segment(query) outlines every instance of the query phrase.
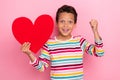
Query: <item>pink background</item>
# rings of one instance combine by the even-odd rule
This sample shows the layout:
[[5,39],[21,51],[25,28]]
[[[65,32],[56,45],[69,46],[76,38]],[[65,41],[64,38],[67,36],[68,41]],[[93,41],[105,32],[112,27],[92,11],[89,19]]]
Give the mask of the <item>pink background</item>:
[[[120,51],[119,53],[120,47],[119,49],[120,41],[119,43],[120,37],[120,30],[119,32],[120,26],[120,0],[0,0],[0,80],[49,80],[49,68],[44,72],[41,73],[35,69],[30,65],[29,64],[29,60],[27,56],[23,54],[20,50],[21,45],[17,42],[12,33],[12,23],[15,18],[23,16],[30,18],[33,22],[39,15],[44,14],[48,14],[52,16],[55,21],[55,14],[57,9],[64,4],[66,4],[71,5],[75,7],[79,15],[78,17],[78,21],[76,29],[73,31],[73,35],[77,35],[80,34],[84,36],[89,42],[93,43],[94,39],[93,38],[93,34],[90,27],[89,22],[93,17],[99,21],[99,31],[103,39],[104,44],[105,56],[100,58],[99,58],[85,54],[84,57],[84,66],[85,80],[120,80]],[[56,33],[55,30],[54,33]]]

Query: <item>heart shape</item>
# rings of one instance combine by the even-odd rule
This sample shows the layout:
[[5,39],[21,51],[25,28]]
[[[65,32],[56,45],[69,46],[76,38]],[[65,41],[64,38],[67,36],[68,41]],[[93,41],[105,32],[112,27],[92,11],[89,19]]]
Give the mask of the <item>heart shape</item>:
[[41,47],[45,44],[51,35],[53,30],[54,23],[52,17],[49,15],[45,14],[40,16],[35,20],[34,25],[31,20],[25,17],[21,17],[17,18],[13,21],[12,28],[12,30],[13,34],[17,41],[21,43],[22,44],[25,42],[30,42],[31,44],[30,50],[35,53],[37,53]]

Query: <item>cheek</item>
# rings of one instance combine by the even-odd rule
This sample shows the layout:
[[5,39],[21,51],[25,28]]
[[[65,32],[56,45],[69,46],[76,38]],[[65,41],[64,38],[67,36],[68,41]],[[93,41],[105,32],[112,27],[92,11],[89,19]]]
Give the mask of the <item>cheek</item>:
[[61,27],[62,29],[61,25],[57,24],[57,28],[60,32]]
[[75,25],[71,25],[70,28],[73,29],[74,29]]
[[59,28],[62,28],[64,26],[61,24],[57,24],[58,29]]

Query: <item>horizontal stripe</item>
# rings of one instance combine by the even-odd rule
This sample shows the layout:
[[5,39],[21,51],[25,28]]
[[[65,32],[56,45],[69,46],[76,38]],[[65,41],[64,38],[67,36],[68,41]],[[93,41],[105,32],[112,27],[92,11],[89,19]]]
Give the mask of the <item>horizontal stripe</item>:
[[65,59],[68,58],[66,59],[71,58],[82,58],[84,56],[81,55],[79,56],[63,56],[53,57],[50,59],[55,60]]
[[50,78],[57,79],[68,79],[69,80],[69,78],[72,79],[73,78],[77,78],[78,76],[78,79],[84,76],[83,75],[82,73],[81,75],[69,76],[59,77],[53,76]]
[[52,47],[53,46],[58,46],[71,45],[77,45],[81,43],[77,42],[65,42],[67,43],[63,43],[53,44],[49,44],[47,45]]
[[103,45],[102,41],[101,43],[99,43],[95,42],[96,45]]
[[67,46],[56,46],[58,47],[54,46],[50,47],[50,50],[59,49],[63,49],[67,47],[67,48],[71,48],[80,47],[80,45],[69,45]]
[[64,56],[69,56],[67,55],[72,56],[83,56],[83,52],[73,52],[75,53],[71,52],[67,52],[65,53],[61,53],[55,54],[51,54],[51,57],[55,57]]
[[49,60],[50,60],[50,56],[43,54],[42,53],[39,57],[48,59]]
[[69,58],[71,59],[66,59],[56,60],[52,60],[52,62],[59,62],[64,61],[62,62],[67,61],[73,61],[80,60],[81,62],[82,58]]
[[39,61],[43,61],[47,63],[49,63],[50,59],[49,61],[48,59],[39,57]]
[[64,61],[56,62],[52,62],[52,65],[55,65],[53,66],[58,65],[66,65],[67,64],[68,65],[73,64],[77,64],[82,63],[82,60],[72,60],[70,61]]
[[[80,72],[78,71],[83,72],[83,68],[82,67],[84,66],[80,66],[78,67],[66,67],[66,69],[62,68],[58,69],[60,70],[54,69],[56,70],[51,70],[51,73],[61,73],[66,72],[64,73],[76,72]],[[70,68],[70,69],[69,70],[69,68]]]
[[77,69],[83,68],[83,66],[78,66],[80,67],[72,67],[60,68],[56,69],[58,68],[53,68],[50,70],[66,70]]
[[100,43],[103,41],[96,41],[98,42],[94,44],[90,44],[87,40],[80,36],[76,36],[78,37],[74,37],[69,40],[65,41],[59,41],[54,38],[53,39],[49,39],[45,45],[41,49],[41,56],[38,57],[40,57],[39,60],[37,60],[33,66],[37,68],[38,70],[43,71],[48,67],[48,63],[50,60],[51,64],[51,80],[83,80],[83,55],[85,50],[88,54],[100,56],[102,56],[104,55],[104,52],[102,48],[103,47],[103,43]]
[[102,45],[94,45],[98,48],[102,48],[104,46]]
[[74,49],[80,49],[80,45],[79,47],[72,47],[66,48],[68,47],[64,48],[60,48],[51,50],[48,51],[52,51],[50,52],[55,51],[65,50]]
[[100,52],[100,53],[105,51],[102,49],[97,49],[96,52]]
[[57,62],[52,62],[51,66],[52,65],[53,66],[57,66],[64,65],[62,66],[67,65],[71,65],[76,64],[80,64],[84,61],[71,61],[67,62],[59,62],[61,63]]
[[74,50],[70,49],[72,50],[68,50],[60,51],[53,52],[50,54],[54,54],[67,52],[81,52],[83,50]]
[[82,72],[71,72],[73,73],[65,74],[67,73],[55,74],[51,74],[51,76],[60,76],[64,77],[65,76],[69,76],[80,75],[84,73]]
[[49,52],[45,50],[41,50],[41,55],[43,53],[44,54],[48,56],[49,56]]
[[78,42],[65,42],[63,43],[59,42],[55,44],[52,44],[48,43],[48,46],[53,46],[58,45],[62,45],[75,44],[79,44],[79,40]]
[[103,56],[104,54],[104,52],[99,52],[101,53],[96,53],[98,57],[99,56]]
[[77,64],[67,65],[55,66],[51,66],[51,68],[55,68],[62,67],[74,66],[84,65],[83,64],[82,62],[81,64]]

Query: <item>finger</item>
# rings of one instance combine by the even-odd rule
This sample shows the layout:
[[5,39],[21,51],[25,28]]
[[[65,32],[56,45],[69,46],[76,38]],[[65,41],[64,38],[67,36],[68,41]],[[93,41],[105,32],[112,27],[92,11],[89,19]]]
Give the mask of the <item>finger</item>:
[[30,49],[30,47],[31,43],[28,42],[27,48]]
[[26,42],[22,45],[21,49],[22,51],[26,51],[28,49],[29,45],[29,44],[30,43]]
[[26,44],[24,46],[25,50],[29,45],[29,42],[26,42]]
[[23,45],[24,49],[28,44],[28,42],[27,42]]
[[24,42],[21,47],[21,50],[25,47],[26,43],[27,42]]
[[27,42],[24,48],[26,49],[24,50],[29,50],[30,48],[31,43]]
[[24,42],[22,46],[24,47],[29,44],[27,43],[29,42]]

